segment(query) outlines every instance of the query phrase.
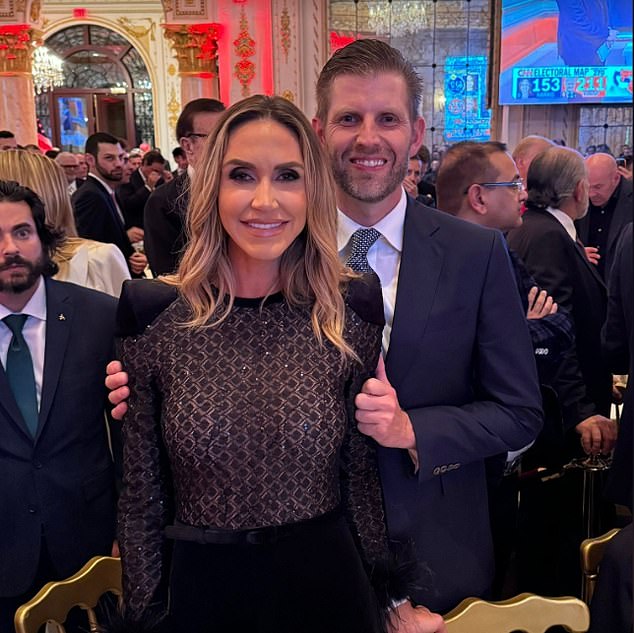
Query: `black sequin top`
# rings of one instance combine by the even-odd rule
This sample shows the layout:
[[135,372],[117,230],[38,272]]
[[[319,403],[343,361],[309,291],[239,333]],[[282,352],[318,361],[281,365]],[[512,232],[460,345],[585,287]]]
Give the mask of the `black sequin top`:
[[124,485],[119,506],[119,536],[123,562],[126,612],[129,617],[142,617],[164,576],[164,528],[175,520],[191,526],[242,529],[291,523],[322,515],[342,503],[367,565],[387,555],[387,539],[373,442],[357,431],[353,415],[353,398],[376,365],[381,346],[382,306],[379,289],[364,281],[354,280],[347,288],[345,337],[362,361],[342,362],[340,354],[328,340],[320,346],[311,327],[309,308],[291,308],[280,294],[265,300],[237,300],[227,320],[217,327],[182,328],[190,309],[173,288],[159,282],[135,281],[125,283],[119,309],[120,357],[129,376],[129,410],[124,423]]

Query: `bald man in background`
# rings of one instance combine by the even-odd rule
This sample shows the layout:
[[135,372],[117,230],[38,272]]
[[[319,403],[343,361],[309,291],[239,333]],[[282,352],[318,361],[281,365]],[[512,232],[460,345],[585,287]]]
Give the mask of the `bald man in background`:
[[616,161],[610,154],[596,153],[584,158],[588,175],[590,204],[586,216],[575,223],[579,237],[585,246],[590,259],[597,267],[603,279],[607,282],[615,254],[616,244],[625,226],[634,220],[632,192],[632,181],[622,176],[618,169]]

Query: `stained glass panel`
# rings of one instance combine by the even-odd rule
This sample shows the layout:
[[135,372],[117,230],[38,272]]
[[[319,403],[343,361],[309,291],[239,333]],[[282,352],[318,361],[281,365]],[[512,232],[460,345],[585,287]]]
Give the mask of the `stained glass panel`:
[[49,105],[49,98],[47,93],[43,93],[35,96],[36,119],[40,122],[42,128],[42,132],[47,138],[51,139],[53,138]]
[[153,146],[154,142],[154,133],[153,110],[152,97],[150,92],[138,92],[134,94],[134,113],[135,123],[136,147],[143,143],[147,143]]
[[130,43],[122,36],[115,32],[103,27],[94,26],[90,25],[89,30],[90,44],[94,47],[98,47],[107,48],[119,55],[130,47]]
[[117,64],[104,54],[93,51],[80,51],[65,59],[64,69],[65,73],[65,86],[72,88],[102,88],[127,87],[128,78],[122,67]]
[[133,87],[143,89],[151,89],[151,84],[149,75],[146,67],[139,53],[133,48],[130,49],[121,59],[133,80]]
[[75,26],[60,31],[47,38],[46,45],[56,53],[62,55],[68,50],[80,46],[86,42],[86,32],[87,30],[85,26]]

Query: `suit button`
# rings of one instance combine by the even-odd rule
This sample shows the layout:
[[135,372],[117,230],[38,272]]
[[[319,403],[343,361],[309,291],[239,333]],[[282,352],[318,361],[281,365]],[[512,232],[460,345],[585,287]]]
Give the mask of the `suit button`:
[[33,463],[34,468],[39,469],[41,469],[43,466],[41,462],[37,460],[36,459]]
[[28,508],[28,512],[31,514],[36,514],[37,512],[37,507],[32,505],[29,505]]

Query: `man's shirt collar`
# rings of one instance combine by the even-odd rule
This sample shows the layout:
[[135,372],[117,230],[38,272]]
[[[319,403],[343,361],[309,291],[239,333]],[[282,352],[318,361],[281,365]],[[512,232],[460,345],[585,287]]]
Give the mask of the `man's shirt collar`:
[[[407,197],[404,189],[401,189],[401,196],[396,206],[372,227],[379,231],[383,237],[394,249],[400,253],[402,251],[405,215],[407,204]],[[347,245],[353,233],[360,228],[371,228],[360,225],[345,214],[342,210],[338,209],[338,220],[337,237],[338,251],[341,252]]]
[[[39,279],[36,283],[38,284],[34,293],[22,310],[19,313],[28,315],[42,321],[46,321],[46,288],[44,280],[41,275]],[[0,303],[0,320],[14,312]]]

